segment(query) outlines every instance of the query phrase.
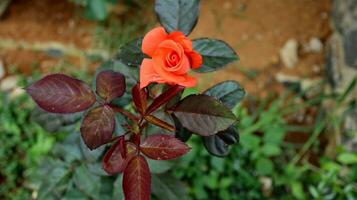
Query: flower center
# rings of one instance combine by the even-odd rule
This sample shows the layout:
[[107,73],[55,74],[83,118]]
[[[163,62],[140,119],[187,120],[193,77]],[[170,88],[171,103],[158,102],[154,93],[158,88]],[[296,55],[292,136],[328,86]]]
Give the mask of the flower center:
[[178,64],[180,59],[179,60],[179,55],[177,53],[173,51],[174,52],[169,53],[166,58],[166,61],[169,67],[174,67]]

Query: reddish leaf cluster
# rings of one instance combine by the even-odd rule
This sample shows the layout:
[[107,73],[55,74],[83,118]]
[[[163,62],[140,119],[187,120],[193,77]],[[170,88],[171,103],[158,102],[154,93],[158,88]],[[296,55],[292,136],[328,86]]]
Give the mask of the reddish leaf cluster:
[[[149,32],[144,39],[140,38],[128,43],[121,48],[115,59],[131,69],[121,71],[129,78],[138,77],[127,72],[133,70],[139,73],[142,86],[138,83],[126,91],[126,82],[130,85],[133,81],[128,81],[123,74],[109,70],[101,71],[96,77],[94,93],[85,82],[60,74],[49,75],[27,87],[26,90],[40,107],[48,112],[64,114],[85,111],[80,130],[82,139],[88,148],[92,150],[106,144],[111,145],[105,153],[102,162],[102,167],[108,174],[113,175],[123,172],[123,189],[126,200],[145,200],[150,199],[151,179],[147,158],[157,160],[168,160],[177,158],[187,153],[191,149],[182,141],[187,141],[193,133],[202,137],[206,150],[216,156],[224,156],[228,154],[230,145],[235,143],[240,139],[238,133],[234,126],[237,120],[231,109],[243,98],[245,93],[238,83],[233,81],[225,81],[210,88],[202,94],[192,95],[182,98],[184,86],[194,86],[197,81],[186,73],[191,68],[198,72],[209,72],[217,70],[238,59],[237,54],[229,45],[220,40],[204,38],[190,41],[187,36],[193,29],[198,19],[199,4],[200,0],[155,0],[155,10],[163,28],[157,28]],[[157,134],[149,135],[143,134],[149,125],[154,125],[172,134]],[[131,104],[135,109],[125,109],[114,102],[119,98],[126,98],[131,95]],[[118,113],[127,119],[119,122],[126,128],[126,133],[115,133]],[[153,92],[152,83],[166,83],[160,93]],[[157,114],[159,110],[171,118],[171,122],[160,119]],[[152,56],[152,60],[146,58]],[[141,65],[140,69],[135,68]]]
[[[121,97],[125,91],[125,77],[120,73],[108,70],[98,74],[96,78],[96,94],[100,97],[96,99],[94,93],[90,89],[88,85],[81,81],[62,74],[55,74],[47,76],[26,88],[28,92],[39,106],[47,111],[55,113],[70,113],[88,110],[84,116],[81,126],[81,136],[87,147],[93,150],[105,144],[112,143],[111,147],[108,149],[103,158],[102,164],[103,168],[107,173],[112,175],[120,173],[124,173],[123,184],[124,193],[127,200],[149,199],[150,195],[150,171],[145,157],[156,160],[165,160],[174,159],[185,154],[189,151],[189,147],[178,139],[174,137],[174,135],[160,134],[151,135],[145,138],[141,134],[149,123],[157,126],[172,132],[176,130],[174,126],[154,116],[153,113],[168,102],[185,88],[177,85],[171,86],[155,98],[149,99],[149,92],[147,88],[140,89],[139,84],[135,85],[132,89],[132,98],[137,115],[116,106],[111,102],[116,98]],[[129,118],[127,119],[132,122],[127,124],[128,130],[125,134],[118,137],[113,137],[116,122],[115,111]]]

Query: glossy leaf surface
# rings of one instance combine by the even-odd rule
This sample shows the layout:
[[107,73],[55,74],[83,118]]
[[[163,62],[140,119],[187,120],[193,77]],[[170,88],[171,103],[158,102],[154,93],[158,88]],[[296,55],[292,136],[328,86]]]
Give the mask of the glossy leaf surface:
[[179,140],[172,135],[160,134],[156,134],[148,137],[144,140],[140,146],[141,151],[147,156],[152,159],[159,160],[168,160],[176,158],[181,156],[185,154],[189,151],[190,148],[184,143]]
[[179,104],[174,110],[174,114],[179,120],[184,127],[193,132],[203,136],[208,136],[213,135],[221,131],[225,130],[236,122],[236,118],[233,113],[229,109],[214,98],[206,95],[190,95],[182,100]]
[[208,89],[204,92],[204,94],[215,97],[215,98],[219,100],[225,105],[229,108],[232,109],[236,104],[242,100],[245,94],[245,92],[238,82],[234,81],[224,81]]
[[119,52],[116,56],[116,59],[119,59],[120,61],[128,66],[133,67],[140,67],[141,64],[143,59],[146,57],[142,52],[141,48],[142,44],[142,38],[138,38],[136,39],[131,41],[126,44],[120,48]]
[[91,90],[89,86],[83,82],[77,79],[61,74],[53,74],[47,76],[36,82],[27,87],[26,90],[31,96],[38,105],[40,107],[45,110],[49,112],[56,113],[72,113],[86,110],[95,103],[96,99],[94,94]]
[[192,31],[196,24],[198,20],[199,10],[199,6],[200,0],[156,0],[155,6],[155,10],[160,22],[165,29],[169,33],[173,31],[180,31],[187,35]]
[[[114,143],[107,152],[106,152],[102,161],[102,166],[105,171],[109,174],[111,175],[122,172],[124,170],[125,166],[125,159],[122,154],[122,153],[124,150],[120,144],[119,140],[118,142]],[[123,140],[123,138],[120,138],[120,140]]]
[[228,129],[211,136],[206,137],[202,137],[204,144],[205,147],[209,153],[216,156],[221,157],[228,155],[229,151],[229,145],[231,145],[239,141],[239,137],[238,133],[234,127],[235,126],[232,126],[228,128]]
[[172,115],[173,120],[175,125],[175,137],[182,141],[183,142],[185,142],[189,140],[192,135],[192,132],[186,129],[177,118],[176,116]]
[[238,56],[234,50],[226,43],[220,40],[210,39],[206,38],[202,38],[202,39],[193,40],[193,47],[197,52],[201,54],[203,59],[203,63],[200,68],[199,68],[195,71],[200,72],[210,72],[215,71],[227,65],[228,64],[238,60]]
[[139,113],[144,114],[145,114],[147,108],[147,104],[148,92],[146,88],[140,89],[140,85],[138,84],[136,84],[132,89],[132,98],[136,109]]
[[103,105],[105,106],[100,106],[93,109],[88,112],[84,118],[82,122],[81,129],[81,135],[85,143],[91,150],[109,142],[111,140],[112,136],[115,126],[115,118],[113,110],[109,106]]
[[156,110],[161,106],[166,103],[167,103],[176,96],[179,92],[183,91],[184,87],[183,86],[175,85],[170,87],[157,97],[154,99],[152,103],[148,108],[146,112],[148,114],[155,111]]
[[239,142],[239,134],[237,129],[233,126],[230,127],[226,130],[222,131],[217,134],[217,136],[221,138],[226,144],[231,145]]
[[125,90],[125,78],[123,74],[110,70],[106,70],[99,73],[96,78],[96,93],[107,102],[109,102],[118,97],[120,97],[124,94]]
[[111,175],[123,172],[129,160],[135,155],[136,149],[135,145],[131,143],[123,143],[125,137],[121,137],[117,142],[113,144],[110,148],[105,154],[102,161],[102,166],[105,171],[109,174]]
[[151,177],[148,164],[146,160],[143,156],[139,155],[137,155],[130,160],[124,171],[123,180],[123,188],[125,199],[126,200],[150,200],[151,188]]

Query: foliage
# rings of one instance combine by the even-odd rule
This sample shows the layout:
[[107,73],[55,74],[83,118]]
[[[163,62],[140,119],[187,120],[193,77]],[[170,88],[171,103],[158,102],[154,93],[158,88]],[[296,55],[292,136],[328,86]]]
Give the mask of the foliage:
[[[55,139],[46,133],[37,123],[33,122],[30,118],[34,106],[27,95],[21,94],[14,96],[14,94],[4,92],[0,92],[0,119],[1,123],[0,128],[0,138],[2,142],[0,149],[0,179],[1,183],[0,188],[0,199],[29,199],[30,195],[31,195],[32,185],[29,181],[29,176],[37,171],[38,165],[41,159],[51,148]],[[27,84],[24,79],[21,84]]]
[[[342,109],[338,100],[347,93],[336,95],[329,95],[321,92],[302,103],[296,99],[306,98],[306,94],[322,87],[320,83],[306,91],[292,95],[283,95],[276,99],[269,98],[257,101],[257,105],[253,103],[252,110],[240,106],[235,110],[241,120],[239,126],[241,141],[239,145],[232,146],[230,153],[225,159],[210,156],[203,149],[197,148],[202,145],[198,137],[193,137],[189,142],[193,150],[186,156],[181,158],[173,170],[174,175],[191,186],[189,191],[191,199],[220,199],[224,200],[255,199],[357,199],[357,169],[355,163],[356,154],[338,146],[335,151],[337,155],[332,158],[326,157],[321,141],[323,137],[330,137],[330,132],[333,128],[329,122],[334,118],[341,118],[334,110]],[[294,115],[306,109],[319,111],[313,124],[302,125],[290,124],[288,120],[289,116]],[[303,135],[311,133],[308,140],[302,145],[288,139],[290,132],[298,131]],[[338,103],[331,107],[330,113],[323,112],[322,102],[331,101]],[[341,129],[341,122],[334,128]],[[317,156],[315,163],[311,161]]]
[[[125,200],[150,199],[152,186],[151,182],[152,176],[150,172],[154,173],[157,167],[151,168],[149,160],[170,160],[175,159],[187,153],[190,149],[185,143],[175,136],[175,130],[184,128],[187,132],[205,137],[217,136],[214,140],[222,140],[222,142],[206,145],[209,152],[213,152],[213,148],[220,149],[237,142],[238,134],[234,127],[237,120],[231,109],[244,95],[244,91],[238,83],[230,81],[222,83],[210,89],[204,94],[191,95],[182,97],[182,92],[187,82],[186,67],[197,68],[202,64],[202,56],[205,61],[202,66],[211,68],[201,72],[208,72],[218,69],[238,59],[236,53],[224,42],[212,39],[200,40],[198,49],[192,49],[191,41],[184,36],[191,32],[197,21],[199,1],[182,0],[174,4],[168,4],[160,0],[156,0],[155,8],[161,23],[172,36],[173,40],[165,40],[155,46],[151,41],[138,39],[123,46],[111,64],[121,63],[123,70],[116,71],[105,63],[103,69],[99,69],[93,81],[93,89],[85,82],[63,74],[50,74],[26,87],[27,92],[40,108],[50,113],[72,115],[81,112],[83,116],[80,128],[80,136],[67,137],[69,146],[82,143],[90,150],[58,146],[62,150],[53,152],[58,157],[64,157],[60,160],[48,160],[42,172],[50,177],[41,183],[39,190],[38,198],[42,199],[83,197],[97,199],[108,198],[112,192],[106,193],[101,190],[113,188],[114,184],[110,182],[110,187],[100,183],[104,179],[101,175],[106,173],[90,174],[92,169],[99,165],[97,161],[104,150],[101,166],[107,174],[113,175],[123,173],[121,180]],[[159,78],[150,76],[147,83],[166,83],[164,84],[143,84],[137,81],[138,66],[141,62],[140,73],[140,81],[144,80],[143,69],[146,60],[143,53],[149,54],[157,52],[159,48],[163,48],[167,54],[166,61],[162,60],[170,69],[162,68],[163,72],[179,79],[166,78],[164,74]],[[96,158],[89,161],[83,158],[83,151],[99,151]],[[155,34],[151,39],[160,40],[161,35],[156,35],[158,29],[165,37],[169,36],[162,27],[154,30],[146,35]],[[226,86],[228,90],[221,90],[225,93],[219,95],[216,90]],[[213,153],[220,156],[227,155],[227,149],[222,153],[217,151]],[[174,49],[170,50],[162,44],[171,44]],[[105,144],[111,144],[110,148],[104,152]],[[192,13],[196,16],[192,19],[187,13]],[[215,46],[222,52],[217,55]],[[169,118],[176,118],[174,125]],[[166,10],[173,10],[178,11],[173,13]],[[235,97],[235,101],[226,97]],[[192,77],[190,84],[195,83]],[[58,114],[59,120],[64,118]],[[152,190],[158,192],[162,190]]]
[[[110,24],[110,31],[98,28],[97,32],[101,45],[113,52],[120,48],[113,60],[103,63],[96,73],[91,85],[65,75],[50,75],[26,88],[41,107],[54,113],[49,113],[37,108],[30,114],[34,106],[24,94],[13,99],[9,94],[0,93],[0,129],[3,145],[0,149],[0,199],[30,199],[30,195],[36,199],[124,199],[138,199],[137,194],[147,194],[141,198],[147,199],[151,190],[151,198],[156,200],[197,199],[220,199],[224,200],[255,199],[357,199],[357,154],[346,149],[342,146],[332,146],[333,155],[327,153],[326,140],[332,140],[334,134],[342,135],[341,126],[344,113],[339,112],[356,83],[351,84],[342,95],[322,92],[320,84],[306,91],[258,100],[251,97],[244,104],[236,105],[246,94],[238,82],[224,81],[199,94],[195,89],[184,89],[180,86],[152,85],[142,90],[137,85],[139,78],[138,68],[146,56],[141,52],[142,38],[135,39],[145,26],[130,22],[121,24]],[[181,0],[177,1],[157,0],[156,11],[162,24],[168,32],[179,30],[188,35],[198,20],[198,0]],[[201,38],[193,41],[194,49],[202,55],[204,63],[196,72],[209,72],[217,70],[238,59],[234,51],[224,42],[215,39]],[[116,2],[111,0],[71,0],[85,6],[87,14],[97,20],[103,21],[108,15],[108,5]],[[313,119],[310,123],[291,123],[291,117],[307,111]],[[292,132],[307,138],[301,143],[289,139]],[[324,104],[332,101],[332,106],[326,113]],[[310,97],[309,92],[319,90],[317,95]],[[46,132],[67,132],[54,135],[50,135]],[[355,101],[347,105],[355,109]],[[130,193],[123,194],[122,188]],[[173,9],[178,12],[166,12]],[[143,137],[137,136],[140,131]],[[179,158],[172,161],[167,159]],[[236,124],[236,117],[240,123]]]
[[[89,19],[98,21],[102,21],[107,19],[110,11],[110,6],[112,6],[117,3],[118,3],[118,0],[69,0],[69,1],[81,6],[85,7],[85,11],[84,15]],[[138,1],[136,0],[124,0],[123,2],[129,6],[138,5]]]

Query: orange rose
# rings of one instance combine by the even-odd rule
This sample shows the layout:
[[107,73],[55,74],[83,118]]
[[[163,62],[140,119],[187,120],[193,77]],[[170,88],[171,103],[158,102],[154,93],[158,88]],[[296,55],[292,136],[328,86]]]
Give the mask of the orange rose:
[[192,77],[187,74],[191,68],[196,69],[202,64],[202,56],[193,50],[191,41],[181,32],[172,32],[168,35],[163,27],[157,27],[147,33],[143,39],[142,46],[142,51],[146,54],[151,57],[151,59],[145,58],[142,62],[140,69],[140,88],[143,88],[153,82],[160,83],[176,84],[187,87],[191,87],[195,86],[197,82],[196,78]]

